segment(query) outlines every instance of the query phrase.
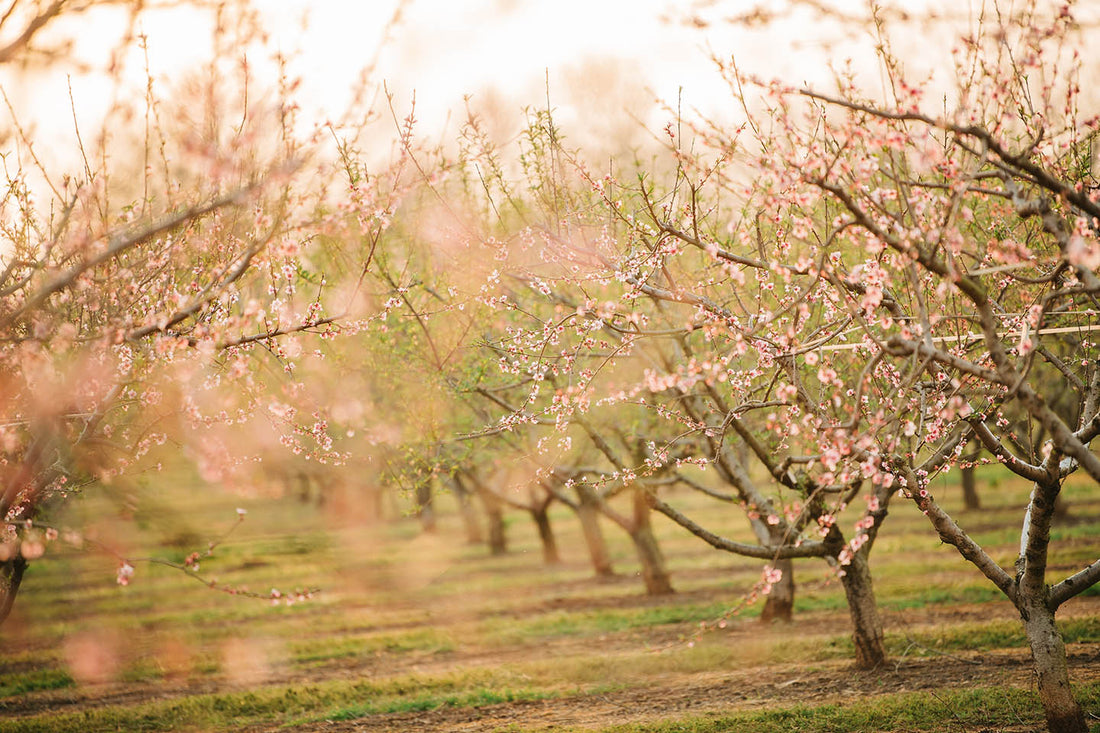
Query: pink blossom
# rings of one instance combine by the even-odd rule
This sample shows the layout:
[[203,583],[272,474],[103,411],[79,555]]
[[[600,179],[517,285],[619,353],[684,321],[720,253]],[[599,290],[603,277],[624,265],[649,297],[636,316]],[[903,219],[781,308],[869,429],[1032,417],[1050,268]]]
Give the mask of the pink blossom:
[[1071,264],[1094,270],[1100,266],[1100,246],[1095,240],[1086,242],[1084,237],[1078,235],[1071,237],[1065,251],[1066,260]]
[[129,585],[134,575],[134,567],[126,561],[121,561],[117,569],[116,582],[121,586],[125,586]]

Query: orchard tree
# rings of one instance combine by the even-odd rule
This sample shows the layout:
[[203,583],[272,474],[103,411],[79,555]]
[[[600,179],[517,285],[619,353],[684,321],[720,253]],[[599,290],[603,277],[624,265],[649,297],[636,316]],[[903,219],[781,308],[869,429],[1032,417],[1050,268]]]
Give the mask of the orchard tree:
[[[714,193],[704,189],[710,172],[695,181],[687,163],[675,160],[665,192],[657,194],[650,179],[635,188],[590,173],[563,146],[548,114],[540,114],[532,127],[522,159],[525,179],[513,185],[500,173],[482,178],[495,235],[476,244],[501,263],[502,273],[490,273],[500,326],[482,340],[496,355],[503,378],[492,387],[492,400],[502,411],[490,430],[542,430],[535,447],[547,472],[588,497],[635,540],[650,592],[668,592],[671,587],[648,517],[654,508],[721,549],[768,561],[763,587],[774,590],[763,616],[789,619],[793,598],[791,558],[820,556],[839,570],[850,602],[859,664],[870,667],[883,663],[885,652],[866,559],[894,490],[879,481],[850,541],[839,528],[835,514],[860,494],[861,475],[848,472],[813,474],[806,468],[818,460],[805,448],[809,438],[776,432],[775,361],[742,336],[762,305],[772,307],[777,298],[767,282],[772,268],[756,255],[739,257],[734,264],[754,274],[747,284],[741,268],[727,273],[704,248],[684,246],[680,236],[697,241],[707,213],[701,213],[694,234],[676,228],[675,214],[717,205]],[[742,510],[758,541],[748,544],[716,536],[660,498],[662,487],[683,483]],[[580,467],[563,459],[579,441],[596,449],[597,464]],[[687,468],[713,466],[727,489],[720,492],[695,479]],[[608,502],[620,493],[632,497],[629,513],[616,512]]]
[[[317,140],[299,135],[287,78],[268,96],[243,93],[261,84],[242,63],[223,74],[227,59],[218,58],[201,99],[162,100],[151,78],[144,101],[145,123],[132,138],[122,137],[134,119],[124,110],[106,121],[99,141],[81,139],[74,173],[45,166],[37,154],[47,141],[37,139],[18,121],[6,162],[0,228],[0,509],[0,620],[8,616],[28,563],[43,554],[46,542],[56,538],[65,504],[98,484],[123,481],[136,467],[157,468],[165,443],[192,458],[204,480],[222,481],[273,442],[322,462],[341,459],[329,433],[327,406],[312,401],[296,366],[314,356],[308,339],[359,329],[362,303],[353,285],[338,292],[316,265],[321,259],[314,243],[326,237],[346,242],[345,254],[365,270],[401,188],[382,172],[355,191],[330,191],[318,182],[332,176]],[[64,10],[82,9],[96,3],[55,2],[30,24],[24,48],[30,48],[31,28]],[[119,583],[130,582],[132,563],[119,554]],[[16,18],[23,5],[15,2],[3,22]],[[243,443],[242,435],[265,435],[256,445]],[[180,568],[195,575],[193,558]]]
[[[489,210],[508,234],[483,243],[517,282],[544,295],[547,314],[533,313],[529,300],[498,296],[499,308],[531,319],[498,340],[502,369],[528,392],[499,423],[507,429],[552,420],[564,442],[580,427],[611,464],[600,469],[621,483],[655,478],[682,459],[664,450],[682,433],[709,445],[695,456],[720,467],[746,510],[787,529],[783,542],[740,547],[712,534],[650,491],[651,504],[715,545],[767,558],[823,556],[836,567],[855,606],[857,659],[867,667],[883,662],[880,624],[861,625],[859,608],[874,609],[867,560],[895,492],[914,501],[939,535],[986,575],[1019,608],[1035,658],[1040,694],[1052,730],[1085,730],[1084,716],[1071,696],[1063,644],[1053,621],[1056,608],[1100,578],[1100,562],[1056,582],[1047,581],[1047,563],[1055,503],[1068,476],[1080,472],[1098,481],[1100,464],[1089,447],[1100,425],[1095,343],[1098,204],[1091,151],[1098,118],[1084,110],[1079,84],[1081,39],[1070,8],[1032,5],[984,18],[953,52],[953,97],[929,110],[923,90],[889,52],[888,27],[875,19],[887,95],[872,100],[842,73],[835,92],[823,93],[745,77],[729,59],[718,59],[750,118],[742,127],[699,122],[693,151],[670,125],[669,146],[678,157],[674,182],[658,192],[650,179],[628,187],[611,175],[591,175],[566,155],[551,126],[544,126],[548,155],[524,155],[528,176],[539,182],[528,201],[489,174],[481,177]],[[929,495],[929,478],[968,461],[977,445],[1035,487],[1023,514],[1019,558],[1011,570],[999,566]],[[652,442],[650,462],[630,462],[628,443],[613,445],[589,414],[633,403],[679,428]],[[837,517],[848,504],[864,506],[849,538],[839,532]],[[568,170],[579,171],[595,198],[560,183]],[[738,470],[733,442],[743,443],[756,471]],[[652,365],[628,381],[634,356]],[[649,347],[669,337],[677,347]],[[773,496],[757,495],[762,480]]]
[[[543,379],[495,379],[501,353],[498,336],[519,327],[526,316],[517,306],[517,291],[529,289],[510,275],[501,280],[514,222],[537,213],[550,189],[524,200],[505,174],[506,165],[472,113],[463,129],[457,159],[437,158],[429,165],[427,156],[410,155],[418,171],[442,171],[423,175],[420,199],[409,198],[397,214],[394,234],[375,267],[372,287],[389,294],[394,307],[387,328],[404,335],[392,351],[401,354],[400,381],[416,373],[414,391],[425,393],[421,385],[432,385],[434,397],[425,412],[436,416],[427,420],[417,412],[418,434],[440,440],[424,453],[435,455],[440,465],[439,475],[449,476],[460,495],[478,495],[488,515],[490,544],[494,552],[503,552],[502,509],[509,505],[530,514],[538,527],[546,559],[552,562],[558,554],[547,512],[552,501],[559,501],[577,511],[597,576],[610,574],[611,568],[596,514],[606,516],[630,534],[646,569],[647,590],[652,593],[672,592],[649,520],[650,506],[642,499],[627,514],[613,510],[608,501],[629,487],[606,484],[609,490],[601,496],[584,482],[570,482],[568,477],[585,475],[569,448],[545,452],[545,428],[556,425],[553,416],[532,417],[509,401]],[[521,162],[532,176],[539,176],[549,161],[534,152]],[[537,132],[530,137],[532,145],[542,145]]]
[[[609,578],[616,575],[600,521],[601,514],[606,514],[606,502],[601,502],[599,494],[583,479],[586,472],[579,466],[558,466],[549,471],[550,475],[541,481],[544,487],[576,514],[581,526],[582,535],[596,578]],[[569,487],[574,491],[570,495]]]
[[[1095,101],[1081,96],[1086,67],[1085,38],[1070,6],[1034,2],[983,16],[952,50],[954,92],[928,99],[933,80],[913,81],[890,51],[888,24],[875,21],[886,94],[873,99],[843,75],[830,94],[747,77],[728,58],[718,60],[747,109],[762,106],[740,130],[704,123],[697,129],[715,157],[729,162],[725,172],[696,157],[698,174],[742,204],[743,217],[719,231],[714,212],[679,206],[658,212],[670,248],[706,252],[717,285],[750,275],[772,298],[737,291],[723,299],[716,288],[697,279],[668,290],[670,299],[697,303],[704,321],[755,352],[768,388],[773,433],[784,441],[804,440],[813,456],[807,470],[820,481],[860,476],[874,488],[868,500],[884,505],[883,490],[897,490],[927,516],[934,531],[1002,591],[1020,612],[1035,663],[1040,696],[1051,731],[1084,731],[1089,728],[1070,688],[1064,644],[1054,621],[1058,607],[1100,579],[1100,559],[1059,580],[1048,575],[1056,503],[1068,478],[1076,473],[1100,482],[1100,461],[1090,446],[1100,430],[1100,370],[1096,370],[1100,207],[1092,152],[1098,124]],[[1021,514],[1019,552],[1012,566],[1004,567],[950,516],[928,490],[935,474],[969,462],[976,446],[1033,487]],[[729,298],[756,306],[730,314]]]
[[[442,311],[465,316],[503,378],[493,378],[482,364],[449,384],[485,399],[479,412],[488,415],[481,436],[528,435],[533,476],[581,515],[597,572],[609,572],[593,509],[626,531],[636,545],[648,593],[671,593],[669,575],[653,532],[651,514],[654,507],[698,533],[703,530],[655,496],[660,487],[683,482],[741,507],[761,544],[724,543],[723,548],[771,561],[764,587],[773,589],[763,616],[789,619],[793,600],[792,557],[821,556],[839,566],[855,563],[847,577],[861,663],[872,667],[884,659],[881,633],[864,558],[871,545],[849,547],[830,512],[850,499],[859,485],[848,477],[821,487],[797,481],[790,469],[807,461],[794,453],[789,461],[773,458],[774,445],[756,440],[751,455],[721,440],[731,424],[748,435],[750,419],[729,420],[744,411],[759,413],[762,407],[748,389],[733,395],[735,408],[724,401],[728,390],[698,376],[703,361],[688,354],[694,348],[708,349],[712,334],[693,323],[696,302],[680,303],[648,280],[660,281],[668,256],[652,235],[660,226],[647,189],[606,191],[563,148],[549,111],[534,112],[520,160],[522,176],[514,182],[471,118],[465,130],[463,156],[452,169],[452,181],[428,185],[442,210],[421,233],[435,259],[448,264],[433,269],[463,278],[442,284],[439,272],[414,269],[405,274],[417,287],[401,287],[411,329],[425,340],[424,361],[442,362],[437,355],[456,351],[434,347],[427,322]],[[725,494],[710,490],[678,471],[682,465],[713,464],[735,491]],[[747,456],[767,467],[772,495],[757,488],[743,463]],[[864,544],[885,515],[885,504],[871,506],[860,532]],[[579,461],[575,444],[588,444],[598,462]],[[672,196],[689,187],[682,166],[677,170]],[[707,267],[705,257],[686,262],[687,276]],[[419,291],[434,307],[414,306],[408,291]],[[615,509],[612,499],[629,497],[629,511]],[[828,542],[805,542],[810,531],[827,535]]]

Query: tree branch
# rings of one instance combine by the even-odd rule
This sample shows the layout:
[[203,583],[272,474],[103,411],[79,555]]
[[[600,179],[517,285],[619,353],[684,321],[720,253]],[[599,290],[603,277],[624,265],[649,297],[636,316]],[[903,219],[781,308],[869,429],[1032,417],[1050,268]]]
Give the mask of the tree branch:
[[738,555],[767,560],[813,557],[825,557],[828,553],[824,543],[815,541],[807,542],[802,544],[771,547],[733,541],[715,534],[704,528],[651,493],[650,500],[652,507],[715,548]]

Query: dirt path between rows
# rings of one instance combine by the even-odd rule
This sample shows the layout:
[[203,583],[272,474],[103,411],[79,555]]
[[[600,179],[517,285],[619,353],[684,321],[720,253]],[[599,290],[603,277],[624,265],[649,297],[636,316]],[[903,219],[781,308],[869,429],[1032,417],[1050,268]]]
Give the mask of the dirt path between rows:
[[[738,670],[671,676],[657,684],[594,695],[582,695],[544,700],[497,704],[474,708],[441,707],[431,711],[376,715],[353,721],[311,723],[291,728],[255,728],[254,733],[282,730],[339,732],[426,731],[434,732],[489,731],[515,726],[525,731],[552,730],[562,726],[597,729],[617,724],[640,723],[696,716],[705,717],[775,706],[837,704],[855,704],[869,696],[909,692],[926,692],[935,699],[945,690],[975,687],[1033,687],[1030,659],[1026,651],[1016,650],[912,660],[902,659],[879,671],[856,671],[846,662],[757,666]],[[1100,678],[1100,644],[1076,645],[1071,657],[1071,675],[1077,683]],[[951,729],[976,732],[985,730],[959,719],[949,723],[954,712],[944,703],[944,720]],[[1022,730],[1032,729],[1021,722]]]
[[[622,723],[651,722],[667,718],[721,715],[739,711],[795,705],[855,704],[869,696],[923,691],[934,699],[944,690],[983,687],[1034,688],[1030,658],[1025,648],[948,654],[914,646],[904,654],[896,656],[886,668],[871,672],[857,671],[847,659],[786,664],[769,663],[768,659],[746,658],[740,668],[691,673],[672,670],[644,680],[605,680],[608,692],[586,695],[563,689],[558,698],[470,707],[444,706],[431,711],[374,715],[351,721],[248,728],[249,733],[284,731],[491,731],[500,729],[551,730],[561,726],[596,729]],[[494,647],[465,646],[443,653],[366,655],[339,660],[314,669],[285,668],[263,681],[265,686],[316,684],[328,680],[380,679],[405,674],[441,675],[456,669],[489,668],[545,658],[593,658],[674,648],[686,644],[690,629],[682,624],[635,629],[593,637],[549,639],[537,647],[528,644]],[[152,684],[116,684],[39,692],[0,701],[0,715],[17,718],[44,713],[76,713],[106,706],[127,705],[237,689],[218,677]],[[915,610],[883,612],[887,632],[905,638],[926,629],[971,622],[1018,621],[1013,608],[1005,602],[923,607]],[[735,621],[718,634],[735,650],[739,643],[769,637],[779,639],[796,637],[803,643],[826,643],[848,632],[848,621],[844,612],[801,613],[794,624],[765,627],[754,621]],[[1100,679],[1100,644],[1070,644],[1071,679],[1077,684]],[[1100,597],[1077,598],[1058,615],[1063,619],[1100,616]],[[983,731],[958,720],[958,731]],[[944,704],[945,723],[953,712]]]
[[[496,704],[474,708],[442,707],[427,712],[379,714],[352,721],[324,721],[287,728],[256,728],[254,733],[272,733],[276,730],[346,732],[418,731],[445,732],[509,730],[512,726],[525,731],[554,730],[561,727],[598,729],[618,724],[655,722],[664,719],[718,716],[749,710],[796,705],[855,704],[869,696],[922,691],[937,701],[944,690],[988,687],[1035,688],[1030,656],[1026,649],[948,654],[920,648],[927,657],[900,656],[882,670],[856,671],[849,660],[783,664],[762,664],[755,660],[738,669],[689,674],[671,672],[650,683],[595,695],[566,695],[553,699]],[[1017,622],[1016,612],[1008,604],[981,603],[884,613],[886,628],[896,634],[944,625],[1000,619]],[[793,626],[764,628],[756,623],[740,623],[727,630],[731,643],[764,635],[796,634],[803,638],[829,639],[846,630],[844,613],[804,614]],[[565,640],[547,646],[546,654],[564,655],[586,653],[595,657],[638,647],[640,635],[656,647],[684,642],[667,629],[612,635],[596,640]],[[1070,646],[1071,679],[1078,684],[1100,679],[1100,644],[1078,644]],[[1076,601],[1061,613],[1063,619],[1100,615],[1100,599],[1089,598]],[[985,728],[952,718],[952,710],[943,702],[946,729],[985,733]],[[533,653],[531,648],[494,651],[497,664]],[[1031,731],[1034,726],[1022,722],[1019,731]],[[473,662],[472,656],[465,656],[462,665]]]

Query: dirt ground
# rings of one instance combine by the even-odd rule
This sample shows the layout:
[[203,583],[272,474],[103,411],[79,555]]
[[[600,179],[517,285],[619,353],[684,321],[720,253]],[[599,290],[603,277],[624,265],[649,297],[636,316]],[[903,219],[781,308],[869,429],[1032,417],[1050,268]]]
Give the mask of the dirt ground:
[[[804,665],[791,664],[671,677],[657,685],[592,696],[499,704],[476,708],[441,708],[426,712],[378,715],[356,721],[315,723],[291,729],[305,731],[488,731],[515,725],[525,730],[554,730],[556,726],[598,728],[625,723],[637,723],[713,714],[719,715],[777,705],[841,703],[853,704],[870,695],[922,691],[934,694],[948,688],[1002,686],[1027,688],[1031,683],[1030,661],[1025,653],[1015,652],[920,660],[902,660],[881,671],[861,672],[842,662],[817,665],[809,672]],[[1100,645],[1076,650],[1071,660],[1073,678],[1079,682],[1099,676]],[[981,730],[960,723],[958,730]],[[949,720],[952,710],[945,704],[944,717]],[[1032,730],[1034,726],[1022,724],[1020,730]],[[257,730],[288,730],[283,727]]]
[[[562,726],[598,729],[613,725],[725,714],[762,708],[794,705],[855,704],[871,696],[910,692],[926,692],[935,698],[943,690],[988,687],[1035,688],[1030,655],[1023,649],[896,657],[883,670],[857,671],[848,660],[783,664],[753,664],[737,669],[688,674],[671,672],[649,685],[597,695],[498,704],[474,708],[443,707],[427,712],[384,714],[352,721],[314,723],[293,728],[255,728],[255,733],[279,730],[346,732],[357,731],[489,731],[516,726],[523,730],[555,730]],[[886,614],[887,631],[998,618],[1013,619],[1013,610],[1005,604],[975,604]],[[732,638],[797,633],[809,636],[834,631],[842,620],[834,614],[822,614],[790,625],[767,628],[748,622],[730,630]],[[1074,644],[1069,647],[1070,677],[1076,684],[1100,679],[1100,644]],[[613,636],[582,642],[592,656],[620,651],[626,639]],[[1100,599],[1082,599],[1061,613],[1063,618],[1100,614]],[[959,720],[957,730],[973,733],[993,733]],[[1033,731],[1034,725],[1022,722],[1018,728],[997,727],[997,732]],[[944,703],[944,719],[949,722],[953,711]],[[547,648],[546,653],[568,653],[564,648]]]
[[[944,690],[977,687],[1034,688],[1033,675],[1026,649],[944,653],[915,647],[894,657],[886,668],[870,672],[855,670],[849,660],[778,664],[752,658],[739,668],[702,672],[685,672],[674,670],[598,695],[566,695],[558,698],[470,707],[444,707],[424,712],[381,714],[350,721],[247,728],[248,733],[283,731],[490,731],[515,726],[523,730],[554,730],[562,726],[597,729],[618,724],[712,715],[798,704],[854,704],[870,696],[908,692],[926,692],[934,698]],[[529,645],[489,649],[465,648],[429,656],[399,655],[352,657],[315,670],[278,673],[264,684],[308,684],[330,679],[363,679],[404,673],[441,674],[458,668],[491,667],[536,657],[585,658],[653,650],[684,644],[683,627],[639,629],[582,639],[563,637],[533,648]],[[5,717],[16,718],[43,712],[72,713],[107,705],[123,705],[226,690],[224,682],[189,680],[174,683],[112,684],[69,689],[6,699],[1,709]],[[971,621],[1016,620],[1007,602],[937,606],[883,614],[887,632],[902,636],[925,628]],[[734,649],[740,640],[791,637],[830,639],[847,626],[843,612],[804,613],[793,625],[764,627],[755,621],[737,621],[721,632]],[[1100,644],[1072,644],[1069,649],[1072,680],[1079,684],[1100,678]],[[1062,611],[1061,618],[1100,615],[1100,598],[1078,598]],[[959,731],[984,731],[959,721]],[[945,722],[953,714],[945,702]],[[1020,731],[1031,729],[1021,722]]]

